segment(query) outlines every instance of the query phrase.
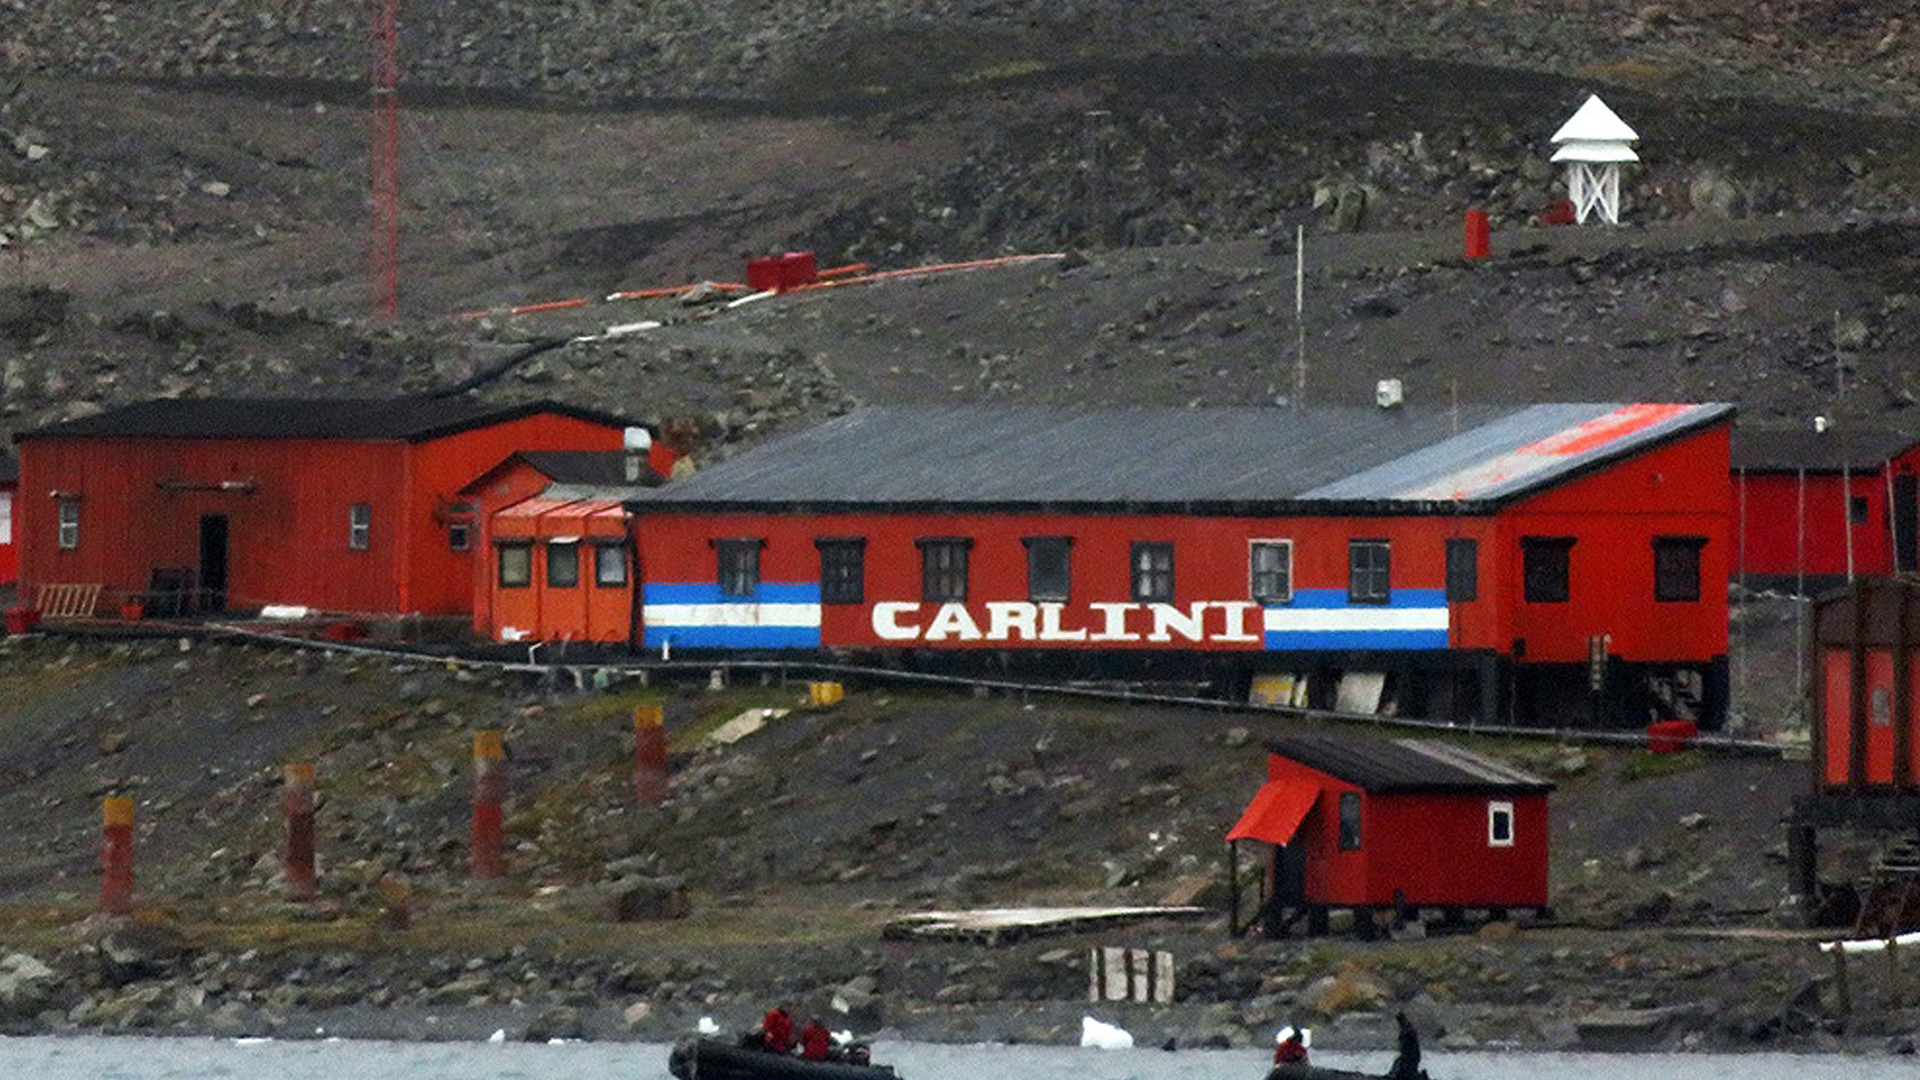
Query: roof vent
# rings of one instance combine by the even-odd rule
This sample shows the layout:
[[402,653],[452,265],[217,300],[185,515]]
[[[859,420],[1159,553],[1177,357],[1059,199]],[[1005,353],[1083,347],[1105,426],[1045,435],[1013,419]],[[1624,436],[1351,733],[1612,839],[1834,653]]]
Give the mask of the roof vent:
[[623,435],[623,448],[629,451],[643,451],[649,449],[652,443],[652,434],[646,427],[632,426],[624,428]]
[[1402,405],[1404,398],[1403,385],[1401,380],[1396,378],[1377,380],[1375,392],[1375,404],[1382,409],[1394,408]]

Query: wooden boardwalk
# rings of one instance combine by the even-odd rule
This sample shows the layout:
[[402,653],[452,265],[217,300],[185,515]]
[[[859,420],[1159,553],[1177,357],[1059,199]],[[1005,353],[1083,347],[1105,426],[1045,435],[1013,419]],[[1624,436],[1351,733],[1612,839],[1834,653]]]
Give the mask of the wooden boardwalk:
[[1196,920],[1220,914],[1211,908],[1189,906],[1140,906],[1136,907],[1045,907],[980,909],[964,911],[937,911],[908,914],[889,921],[883,928],[883,936],[894,939],[913,938],[979,941],[991,945],[1027,938],[1162,919]]

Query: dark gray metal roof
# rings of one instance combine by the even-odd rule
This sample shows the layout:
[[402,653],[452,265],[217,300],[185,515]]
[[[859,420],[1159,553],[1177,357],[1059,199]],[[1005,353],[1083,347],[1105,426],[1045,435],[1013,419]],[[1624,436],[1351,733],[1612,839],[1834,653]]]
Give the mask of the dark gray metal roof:
[[15,435],[15,442],[37,437],[232,438],[270,439],[297,438],[423,441],[547,411],[617,427],[630,426],[630,422],[607,413],[552,401],[505,405],[466,398],[319,399],[280,398],[153,399],[78,419],[43,426]]
[[1730,448],[1733,469],[1767,473],[1838,473],[1846,469],[1857,471],[1876,471],[1920,443],[1920,437],[1886,429],[1857,429],[1839,426],[1820,433],[1807,426],[1783,427],[1761,427],[1742,424],[1735,427]]
[[645,451],[640,451],[641,471],[639,482],[629,481],[625,472],[630,452],[623,450],[605,451],[521,451],[516,456],[557,484],[588,485],[613,485],[627,487],[649,487],[661,484],[664,480],[647,465]]
[[0,484],[18,482],[18,460],[4,451],[0,451]]
[[1732,417],[1732,406],[1575,404],[1424,409],[1234,407],[1197,409],[1130,407],[1066,408],[1039,406],[881,406],[865,408],[755,449],[645,495],[641,502],[663,506],[786,505],[1283,506],[1372,506],[1397,512],[1489,504],[1552,485],[1595,465]]
[[1441,791],[1449,790],[1524,793],[1551,791],[1554,784],[1524,771],[1446,743],[1416,739],[1391,740],[1317,735],[1281,737],[1268,743],[1269,751],[1372,792]]

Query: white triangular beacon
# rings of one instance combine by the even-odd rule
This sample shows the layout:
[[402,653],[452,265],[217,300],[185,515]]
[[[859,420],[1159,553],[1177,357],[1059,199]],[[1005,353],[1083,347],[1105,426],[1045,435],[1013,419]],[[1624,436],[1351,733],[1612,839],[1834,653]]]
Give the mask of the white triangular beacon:
[[1596,95],[1590,95],[1576,112],[1556,131],[1551,140],[1556,148],[1551,161],[1567,163],[1569,196],[1574,206],[1576,221],[1583,223],[1596,209],[1604,221],[1617,225],[1619,218],[1619,167],[1621,163],[1639,161],[1639,156],[1630,144],[1640,137]]

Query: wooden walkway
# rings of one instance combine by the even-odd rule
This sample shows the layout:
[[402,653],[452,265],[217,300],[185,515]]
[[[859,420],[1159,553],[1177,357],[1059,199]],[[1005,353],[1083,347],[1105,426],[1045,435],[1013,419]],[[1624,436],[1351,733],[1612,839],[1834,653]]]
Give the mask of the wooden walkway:
[[1146,906],[1138,907],[1107,907],[1009,908],[922,912],[891,919],[883,928],[883,936],[891,939],[916,938],[978,941],[991,945],[1044,935],[1058,934],[1158,919],[1195,920],[1220,914],[1211,908],[1186,906]]

